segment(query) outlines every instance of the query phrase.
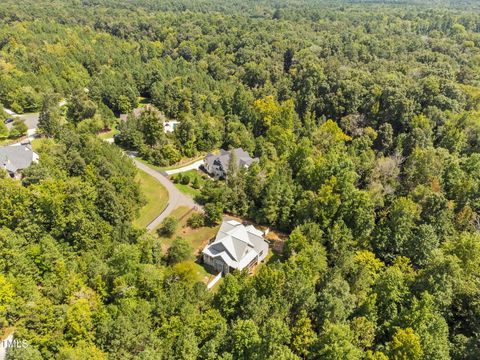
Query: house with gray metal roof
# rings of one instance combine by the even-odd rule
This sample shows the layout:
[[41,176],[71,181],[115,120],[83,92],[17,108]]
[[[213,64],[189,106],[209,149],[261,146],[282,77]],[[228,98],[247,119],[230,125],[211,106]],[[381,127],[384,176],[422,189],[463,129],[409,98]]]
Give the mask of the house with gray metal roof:
[[32,149],[30,145],[25,145],[14,145],[10,146],[0,147],[0,168],[5,169],[11,177],[17,179],[21,178],[21,171],[29,167],[33,162],[37,162],[39,157]]
[[268,245],[263,236],[263,232],[250,225],[246,226],[234,220],[225,220],[222,224],[216,236],[215,240],[205,247],[202,252],[203,261],[208,266],[219,272],[226,274],[235,270],[251,269],[266,257],[268,253]]
[[258,158],[252,158],[247,152],[240,148],[229,151],[225,150],[220,150],[220,154],[209,154],[205,157],[203,166],[207,173],[208,173],[213,177],[217,179],[225,179],[228,174],[228,169],[232,153],[234,153],[236,161],[236,165],[238,169],[247,168],[254,162],[258,161]]

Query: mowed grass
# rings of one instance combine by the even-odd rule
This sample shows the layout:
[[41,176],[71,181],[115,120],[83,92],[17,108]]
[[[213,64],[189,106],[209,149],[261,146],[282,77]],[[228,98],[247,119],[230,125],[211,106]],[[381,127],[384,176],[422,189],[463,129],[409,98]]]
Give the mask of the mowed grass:
[[[201,194],[201,189],[205,182],[207,177],[204,173],[199,170],[191,170],[170,176],[170,178],[174,183],[175,186],[182,192],[190,197],[195,198]],[[182,177],[189,177],[189,184],[182,184],[179,182]],[[195,180],[199,181],[198,182],[199,188],[197,189],[192,186]]]
[[144,228],[158,216],[159,216],[166,207],[168,203],[168,193],[165,187],[153,177],[138,169],[136,180],[139,184],[143,194],[147,202],[140,210],[139,215],[134,221],[134,225],[140,228]]
[[175,184],[174,184],[176,188],[180,190],[183,193],[195,199],[196,197],[200,195],[201,191],[199,189],[195,189],[188,185],[186,185],[177,183]]

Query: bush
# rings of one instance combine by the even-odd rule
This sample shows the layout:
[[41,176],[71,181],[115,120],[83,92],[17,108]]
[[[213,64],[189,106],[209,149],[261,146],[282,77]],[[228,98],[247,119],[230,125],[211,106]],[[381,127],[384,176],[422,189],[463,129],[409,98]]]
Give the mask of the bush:
[[187,221],[187,225],[194,229],[204,226],[205,220],[203,215],[198,213],[193,213]]
[[192,183],[192,187],[195,189],[200,189],[201,185],[200,179],[197,175],[197,177],[195,177]]
[[190,182],[190,177],[189,175],[185,173],[186,174],[179,174],[181,175],[180,179],[180,183],[184,185],[188,185]]
[[192,258],[193,248],[189,241],[181,237],[177,237],[174,241],[172,245],[168,250],[166,259],[169,264],[174,264],[191,259]]
[[172,217],[168,217],[163,220],[163,221],[160,228],[157,231],[160,236],[164,236],[169,237],[173,236],[176,230],[178,225],[178,221],[176,218]]
[[10,131],[10,137],[15,138],[20,137],[27,134],[28,128],[28,127],[23,120],[19,118],[15,118]]

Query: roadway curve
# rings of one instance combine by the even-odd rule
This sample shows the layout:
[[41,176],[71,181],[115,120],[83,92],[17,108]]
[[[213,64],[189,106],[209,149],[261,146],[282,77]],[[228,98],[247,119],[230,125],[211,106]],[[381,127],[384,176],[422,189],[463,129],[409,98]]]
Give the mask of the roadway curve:
[[191,198],[187,196],[178,190],[175,186],[168,178],[158,171],[153,169],[141,162],[135,159],[133,159],[135,166],[139,169],[145,172],[153,177],[159,181],[167,190],[169,195],[169,199],[167,207],[163,211],[162,213],[147,226],[147,230],[151,231],[158,227],[165,218],[171,214],[173,210],[180,206],[185,206],[190,209],[195,208],[201,211],[201,207]]

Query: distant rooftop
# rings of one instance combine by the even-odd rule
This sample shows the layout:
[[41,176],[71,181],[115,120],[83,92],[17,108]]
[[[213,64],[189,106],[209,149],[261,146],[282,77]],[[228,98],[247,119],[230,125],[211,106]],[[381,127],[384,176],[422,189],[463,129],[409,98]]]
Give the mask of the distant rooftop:
[[34,152],[29,145],[18,145],[14,146],[6,146],[0,148],[0,167],[1,167],[12,173],[22,170],[30,166],[32,162],[36,161],[38,159],[38,155]]

